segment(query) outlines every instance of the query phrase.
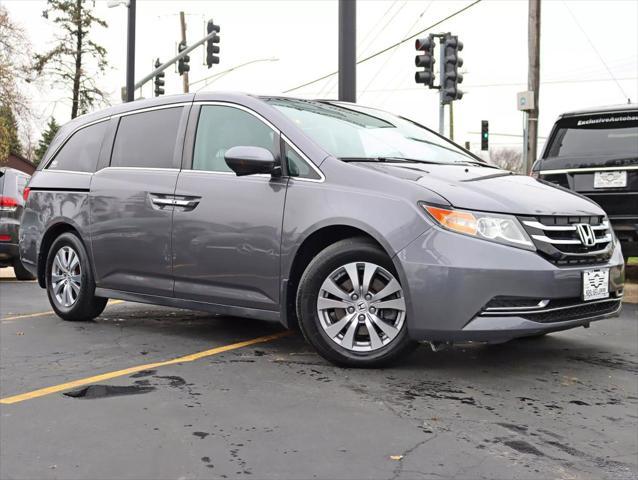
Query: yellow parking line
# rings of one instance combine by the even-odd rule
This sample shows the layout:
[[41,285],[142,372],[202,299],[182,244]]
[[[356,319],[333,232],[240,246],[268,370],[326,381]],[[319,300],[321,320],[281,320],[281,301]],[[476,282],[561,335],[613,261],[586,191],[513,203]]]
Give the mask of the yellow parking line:
[[78,387],[135,373],[144,370],[148,370],[169,365],[191,362],[202,358],[211,356],[252,345],[266,342],[284,337],[291,334],[291,330],[260,337],[203,351],[169,360],[146,364],[106,373],[73,381],[40,389],[17,395],[0,399],[0,404],[12,404],[32,399],[73,388]]
[[[30,318],[48,315],[56,313],[52,310],[47,311],[29,314],[19,315],[8,317],[0,319],[0,322],[10,321],[14,320]],[[110,300],[107,305],[114,305],[119,304],[125,302],[122,300]]]

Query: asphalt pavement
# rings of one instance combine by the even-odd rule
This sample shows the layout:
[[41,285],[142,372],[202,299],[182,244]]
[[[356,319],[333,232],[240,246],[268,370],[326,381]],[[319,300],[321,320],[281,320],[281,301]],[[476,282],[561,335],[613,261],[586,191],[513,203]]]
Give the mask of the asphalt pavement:
[[112,303],[95,322],[66,323],[51,313],[44,291],[35,283],[0,279],[0,479],[107,479],[282,478],[397,479],[486,478],[631,479],[638,478],[638,305],[625,304],[621,318],[594,323],[590,327],[495,346],[467,345],[436,353],[424,346],[398,365],[384,369],[361,370],[336,368],[315,354],[299,335],[285,331],[276,324],[124,302]]

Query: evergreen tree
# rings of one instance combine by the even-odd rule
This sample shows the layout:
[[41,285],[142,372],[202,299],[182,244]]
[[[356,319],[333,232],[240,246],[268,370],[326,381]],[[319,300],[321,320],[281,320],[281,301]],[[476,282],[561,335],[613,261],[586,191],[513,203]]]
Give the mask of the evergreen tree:
[[37,166],[44,156],[51,142],[60,128],[60,125],[56,121],[54,117],[51,117],[42,135],[42,138],[39,140],[38,145],[35,151],[35,157],[34,162]]
[[93,8],[96,3],[85,0],[47,0],[47,8],[42,15],[60,27],[62,34],[56,38],[51,49],[44,53],[36,55],[34,68],[37,73],[49,76],[54,83],[70,90],[72,103],[71,118],[87,112],[96,104],[107,104],[105,92],[98,88],[95,79],[99,73],[104,73],[107,66],[106,49],[93,41],[90,36],[91,29],[95,26],[107,27],[107,23],[93,14]]
[[18,128],[16,119],[10,106],[3,104],[0,107],[0,161],[5,161],[9,154],[22,155],[22,146],[18,137]]

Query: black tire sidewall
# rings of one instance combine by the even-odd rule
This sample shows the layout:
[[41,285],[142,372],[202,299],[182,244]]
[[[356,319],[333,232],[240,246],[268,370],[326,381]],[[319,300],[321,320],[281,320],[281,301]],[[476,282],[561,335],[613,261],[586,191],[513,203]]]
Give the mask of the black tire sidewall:
[[[95,285],[91,268],[91,264],[86,250],[80,239],[75,235],[71,233],[64,233],[57,238],[52,244],[47,256],[45,276],[46,282],[46,290],[51,305],[57,315],[66,320],[76,321],[81,320],[89,320],[98,315],[103,309],[107,299],[98,298],[94,296],[95,289]],[[51,286],[51,277],[52,265],[56,254],[63,246],[69,246],[77,253],[80,259],[81,277],[81,281],[80,292],[76,301],[72,306],[68,307],[59,304],[54,297]]]
[[307,341],[313,345],[321,355],[333,362],[344,366],[367,367],[376,367],[389,363],[408,351],[416,344],[409,338],[406,318],[399,334],[391,343],[374,352],[354,352],[341,347],[330,339],[320,325],[320,320],[316,311],[316,306],[320,288],[324,280],[337,268],[351,262],[372,262],[382,267],[392,274],[399,281],[395,268],[387,254],[375,244],[365,239],[348,239],[333,244],[321,252],[311,261],[302,277],[297,294],[297,312],[301,329]]

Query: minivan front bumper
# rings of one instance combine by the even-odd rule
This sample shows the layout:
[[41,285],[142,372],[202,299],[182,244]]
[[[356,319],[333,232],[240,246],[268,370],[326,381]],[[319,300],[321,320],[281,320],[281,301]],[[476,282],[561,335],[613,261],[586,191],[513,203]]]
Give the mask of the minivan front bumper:
[[[409,335],[415,340],[452,342],[473,341],[496,343],[516,338],[587,325],[593,321],[616,316],[620,310],[624,279],[624,263],[620,249],[616,245],[610,260],[603,264],[572,267],[558,267],[535,252],[501,245],[432,227],[397,254],[393,259],[406,293]],[[583,270],[609,268],[610,300],[602,302],[585,302],[581,300]],[[489,307],[499,299],[521,303],[525,308],[520,307],[493,309]],[[540,303],[542,307],[530,308]]]

